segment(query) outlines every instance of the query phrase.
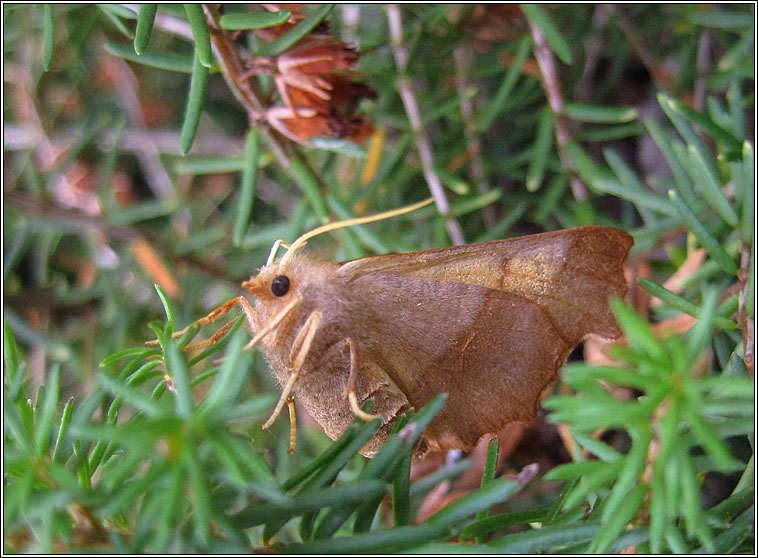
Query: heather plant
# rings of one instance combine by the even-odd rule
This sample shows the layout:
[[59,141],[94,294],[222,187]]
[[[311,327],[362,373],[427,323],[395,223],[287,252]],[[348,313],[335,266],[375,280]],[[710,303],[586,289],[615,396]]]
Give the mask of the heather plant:
[[[298,553],[754,553],[754,267],[754,6],[750,4],[666,5],[227,5],[4,5],[4,236],[3,545],[7,553],[244,553],[255,551]],[[592,224],[612,225],[633,234],[635,244],[626,265],[630,295],[611,304],[624,336],[612,343],[591,338],[569,360],[535,425],[509,428],[468,455],[411,456],[415,442],[445,403],[445,394],[403,417],[372,460],[357,453],[378,427],[359,419],[335,442],[301,414],[296,453],[290,455],[287,420],[260,429],[280,391],[258,351],[243,351],[250,336],[235,313],[219,342],[198,352],[184,350],[196,335],[207,338],[216,330],[193,327],[178,339],[171,336],[239,292],[239,283],[264,264],[276,239],[291,241],[318,224],[403,206],[431,195],[436,204],[412,214],[315,238],[312,247],[335,261],[391,252],[407,252]]]

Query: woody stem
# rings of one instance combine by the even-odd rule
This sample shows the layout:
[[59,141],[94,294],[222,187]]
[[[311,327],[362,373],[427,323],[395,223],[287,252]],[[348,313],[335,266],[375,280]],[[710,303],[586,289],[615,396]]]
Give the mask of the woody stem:
[[440,178],[434,167],[434,156],[429,137],[424,126],[412,84],[407,74],[407,66],[408,56],[403,37],[402,23],[399,5],[391,4],[386,7],[388,21],[392,42],[392,48],[398,70],[400,93],[412,130],[421,161],[425,178],[440,213],[447,217],[445,223],[452,242],[457,245],[465,244],[464,235],[459,223],[451,216],[449,203]]

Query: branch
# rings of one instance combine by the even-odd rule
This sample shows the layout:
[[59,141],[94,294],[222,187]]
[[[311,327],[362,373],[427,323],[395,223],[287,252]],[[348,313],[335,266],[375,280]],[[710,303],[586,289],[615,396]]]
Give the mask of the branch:
[[434,157],[430,141],[423,124],[413,88],[407,73],[407,62],[408,56],[403,40],[402,24],[399,5],[391,4],[386,7],[393,52],[398,70],[400,93],[411,126],[418,151],[421,159],[424,175],[434,199],[438,210],[446,219],[445,223],[452,242],[457,245],[465,243],[462,230],[458,222],[450,214],[450,206],[440,179],[434,168]]
[[292,158],[292,151],[286,141],[278,135],[272,132],[265,119],[266,105],[263,101],[264,97],[254,80],[241,77],[245,69],[238,50],[231,37],[218,23],[219,15],[217,6],[203,5],[210,34],[211,42],[224,77],[232,93],[246,110],[252,125],[256,125],[271,149],[281,166],[286,169],[290,167]]
[[534,53],[538,64],[544,89],[555,120],[555,134],[560,158],[564,167],[572,171],[570,182],[571,189],[576,200],[586,199],[588,192],[586,187],[582,182],[573,172],[574,168],[570,158],[565,152],[565,147],[571,140],[573,135],[569,120],[563,113],[563,102],[561,86],[554,55],[541,29],[527,18],[535,45]]

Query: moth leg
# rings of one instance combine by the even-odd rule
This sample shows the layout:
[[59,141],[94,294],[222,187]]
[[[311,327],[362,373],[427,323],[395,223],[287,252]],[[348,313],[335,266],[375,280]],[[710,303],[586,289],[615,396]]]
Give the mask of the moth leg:
[[296,448],[296,416],[295,401],[294,396],[290,395],[287,399],[287,403],[289,412],[290,424],[290,442],[289,453],[294,455]]
[[288,380],[284,387],[279,400],[271,416],[261,428],[268,429],[280,413],[284,405],[290,396],[295,383],[298,378],[303,364],[308,353],[314,337],[320,323],[322,316],[320,312],[314,311],[309,316],[299,333],[292,347],[299,347],[295,360],[292,366]]
[[[253,319],[255,311],[245,296],[240,296],[227,301],[213,310],[208,314],[200,319],[179,331],[173,333],[171,338],[178,338],[184,335],[195,323],[201,327],[212,323],[227,314],[230,310],[236,306],[240,306],[245,315],[248,324],[253,331],[255,326]],[[158,340],[153,340],[146,343],[148,345],[154,345],[158,344]],[[217,341],[223,334],[215,340]]]
[[[298,294],[281,309],[280,309],[268,325],[259,331],[243,349],[244,350],[250,350],[256,346],[261,340],[265,336],[276,328],[281,322],[303,299],[302,295]],[[248,316],[252,330],[252,314]],[[249,307],[251,311],[255,310],[251,307]]]
[[383,418],[382,415],[372,414],[367,413],[360,408],[357,398],[357,377],[358,373],[357,350],[354,341],[350,338],[346,338],[345,342],[348,346],[350,350],[350,371],[347,382],[347,388],[343,395],[346,395],[349,401],[351,409],[355,416],[367,421]]
[[184,351],[190,352],[202,349],[213,345],[221,339],[237,322],[239,318],[234,319],[215,332],[210,338],[192,343],[184,347]]

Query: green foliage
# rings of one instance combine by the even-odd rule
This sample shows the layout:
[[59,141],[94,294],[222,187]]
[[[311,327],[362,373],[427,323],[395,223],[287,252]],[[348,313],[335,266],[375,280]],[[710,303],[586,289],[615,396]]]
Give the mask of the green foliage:
[[142,55],[149,41],[152,31],[157,10],[157,4],[145,4],[140,7],[135,35],[134,48],[137,55]]
[[[294,14],[241,5],[5,5],[4,208],[4,548],[5,552],[244,553],[263,550],[291,553],[617,553],[750,553],[754,547],[754,391],[755,189],[754,132],[745,117],[754,113],[754,9],[753,5],[521,5],[401,5],[314,5],[272,40],[261,39]],[[416,479],[411,460],[412,447],[444,403],[442,396],[398,421],[393,435],[370,461],[357,454],[378,426],[358,420],[335,442],[307,424],[298,426],[298,451],[290,456],[286,418],[261,431],[278,391],[262,357],[242,349],[249,337],[236,316],[219,342],[198,353],[184,351],[198,327],[175,339],[171,334],[238,292],[238,284],[264,263],[276,239],[290,240],[324,222],[395,208],[426,197],[435,177],[450,208],[443,216],[437,207],[313,240],[311,248],[337,260],[450,245],[452,219],[469,243],[595,223],[623,228],[636,240],[627,268],[637,275],[633,309],[619,300],[612,305],[625,336],[609,350],[608,363],[571,362],[562,370],[563,390],[543,403],[551,423],[560,424],[570,456],[555,457],[553,469],[537,471],[516,448],[498,468],[496,440],[481,463],[470,455]],[[327,24],[332,35],[359,45],[356,75],[375,92],[356,107],[377,129],[369,142],[358,145],[340,136],[297,142],[267,125],[268,109],[286,107],[274,75],[301,40]],[[443,505],[439,497],[475,464],[483,475]],[[262,60],[272,62],[253,77],[242,75]],[[419,108],[418,122],[406,112],[408,95]],[[557,449],[539,447],[541,464]],[[426,516],[419,512],[436,499],[439,506]]]
[[[70,399],[59,416],[60,366],[50,372],[47,386],[39,388],[34,406],[27,397],[25,383],[3,395],[7,428],[5,466],[12,480],[6,487],[5,527],[16,532],[29,529],[37,541],[33,551],[48,552],[63,542],[70,551],[108,546],[128,552],[243,552],[255,541],[250,528],[260,527],[264,542],[291,537],[277,534],[295,518],[300,518],[301,544],[276,543],[280,550],[311,553],[333,548],[354,553],[366,547],[383,553],[409,545],[453,537],[462,521],[470,524],[474,515],[513,496],[534,473],[517,480],[497,479],[412,528],[383,529],[360,535],[372,522],[392,484],[394,501],[410,502],[407,463],[416,442],[445,402],[444,395],[401,420],[386,443],[358,474],[343,471],[376,431],[380,423],[356,421],[339,440],[288,478],[279,480],[260,449],[233,425],[239,420],[258,415],[272,403],[272,396],[241,397],[251,354],[242,351],[246,335],[236,326],[206,353],[210,356],[229,344],[223,363],[191,379],[190,363],[181,350],[195,331],[173,340],[171,305],[166,303],[166,324],[152,324],[161,348],[132,349],[112,355],[101,363],[109,371],[99,377],[100,388],[75,408]],[[6,325],[5,341],[9,379],[16,383],[19,374],[14,337]],[[66,513],[73,509],[72,517],[86,516],[91,525],[72,524]],[[94,406],[103,410],[103,420],[88,420]],[[200,401],[193,394],[212,380]],[[327,542],[337,530],[352,534]],[[115,363],[128,361],[120,370]]]
[[[570,425],[575,433],[577,442],[599,459],[581,461],[557,467],[548,473],[547,479],[579,481],[566,499],[565,506],[569,507],[590,498],[604,527],[592,540],[587,551],[605,553],[638,514],[649,514],[651,552],[677,551],[669,543],[677,539],[689,551],[700,545],[712,552],[725,552],[714,547],[713,528],[726,531],[734,517],[721,518],[718,523],[711,523],[697,496],[703,475],[711,471],[728,472],[744,470],[745,465],[732,457],[725,441],[731,437],[752,434],[754,418],[753,381],[745,375],[726,376],[705,373],[703,357],[711,342],[711,319],[715,312],[716,290],[707,293],[703,316],[684,338],[672,337],[661,341],[652,333],[648,324],[618,300],[614,308],[630,345],[616,352],[622,366],[614,367],[573,364],[564,368],[564,381],[577,391],[577,396],[552,398],[545,405],[554,410],[550,420]],[[631,445],[626,455],[589,436],[598,429],[622,429],[629,434]],[[627,387],[641,393],[628,402],[617,401],[602,385]]]

